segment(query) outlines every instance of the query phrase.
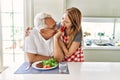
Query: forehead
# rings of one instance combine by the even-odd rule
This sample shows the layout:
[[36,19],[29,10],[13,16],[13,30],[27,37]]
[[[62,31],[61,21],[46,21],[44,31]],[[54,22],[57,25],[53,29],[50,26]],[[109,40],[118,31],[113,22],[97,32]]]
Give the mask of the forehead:
[[49,18],[45,18],[45,24],[46,24],[48,28],[54,28],[56,24],[55,20],[51,17]]
[[55,22],[53,18],[49,17],[47,18],[45,18],[45,22],[46,24],[53,23]]

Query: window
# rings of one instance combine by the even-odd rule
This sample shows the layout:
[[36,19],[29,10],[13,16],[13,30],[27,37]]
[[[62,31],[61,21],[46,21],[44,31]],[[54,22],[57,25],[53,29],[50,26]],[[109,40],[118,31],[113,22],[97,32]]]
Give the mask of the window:
[[24,53],[22,49],[23,45],[24,35],[23,31],[24,33],[24,9],[23,9],[24,7],[23,2],[25,0],[1,0],[0,9],[0,20],[2,32],[2,34],[0,34],[1,37],[2,35],[2,49],[3,61],[3,65],[5,66],[9,66],[11,63],[16,62],[20,62],[21,60],[21,63],[24,59]]
[[116,45],[114,44],[120,42],[120,34],[119,36],[120,32],[120,26],[119,28],[120,24],[120,19],[118,18],[84,18],[83,21],[82,25],[84,34],[84,38],[85,42],[89,40],[91,40],[93,43],[96,39],[97,40],[102,43],[101,41],[106,41],[107,43],[112,41],[113,44]]

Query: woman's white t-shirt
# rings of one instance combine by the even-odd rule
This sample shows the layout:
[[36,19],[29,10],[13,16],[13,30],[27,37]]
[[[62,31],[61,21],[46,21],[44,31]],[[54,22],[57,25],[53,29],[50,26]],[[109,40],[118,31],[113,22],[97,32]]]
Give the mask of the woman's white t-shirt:
[[53,37],[49,38],[51,39],[45,40],[36,28],[34,28],[30,33],[30,35],[26,37],[25,38],[24,50],[27,54],[28,51],[29,53],[38,54],[46,56],[53,56]]

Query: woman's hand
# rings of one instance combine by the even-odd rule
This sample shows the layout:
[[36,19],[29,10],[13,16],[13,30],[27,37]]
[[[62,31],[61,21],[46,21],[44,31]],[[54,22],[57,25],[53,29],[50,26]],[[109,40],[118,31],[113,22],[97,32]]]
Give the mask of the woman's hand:
[[61,26],[60,31],[63,32],[65,31],[66,27],[65,26]]
[[31,29],[32,31],[32,27],[27,27],[25,30],[25,37],[29,36],[30,32]]
[[54,35],[55,40],[56,39],[60,38],[60,37],[65,30],[67,28],[65,26],[61,26],[57,33]]
[[59,39],[62,34],[62,33],[59,29],[58,31],[54,36],[55,39]]

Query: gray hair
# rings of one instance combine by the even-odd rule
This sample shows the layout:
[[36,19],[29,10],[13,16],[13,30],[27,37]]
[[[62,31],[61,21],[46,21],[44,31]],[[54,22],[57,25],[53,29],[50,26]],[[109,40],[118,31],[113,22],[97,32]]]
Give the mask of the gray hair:
[[49,14],[44,12],[40,12],[42,13],[39,13],[35,16],[34,21],[34,26],[39,30],[45,27],[46,26],[45,21],[44,19],[48,17],[53,17]]

